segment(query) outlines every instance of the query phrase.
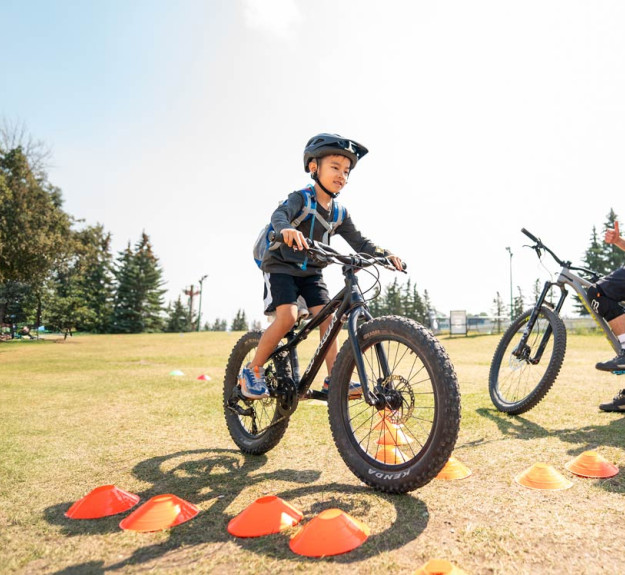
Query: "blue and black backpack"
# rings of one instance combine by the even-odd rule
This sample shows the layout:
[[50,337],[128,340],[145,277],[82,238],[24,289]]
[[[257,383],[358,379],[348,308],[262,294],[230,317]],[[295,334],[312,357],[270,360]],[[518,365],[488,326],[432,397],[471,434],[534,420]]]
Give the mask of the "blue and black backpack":
[[[296,228],[303,222],[310,218],[314,218],[311,223],[310,234],[312,240],[315,221],[319,221],[325,229],[323,236],[323,243],[328,243],[330,236],[334,234],[345,218],[346,211],[344,207],[339,205],[337,201],[333,200],[332,211],[330,222],[327,221],[317,213],[317,203],[314,191],[314,186],[311,185],[299,191],[304,197],[304,206],[296,218],[291,221],[291,227]],[[264,255],[267,250],[277,250],[280,246],[282,242],[275,242],[272,244],[269,238],[270,233],[275,230],[270,222],[263,228],[254,244],[253,251],[254,260],[260,269],[262,261]],[[286,204],[287,200],[284,200],[280,205]],[[303,269],[306,269],[306,262],[304,262]]]

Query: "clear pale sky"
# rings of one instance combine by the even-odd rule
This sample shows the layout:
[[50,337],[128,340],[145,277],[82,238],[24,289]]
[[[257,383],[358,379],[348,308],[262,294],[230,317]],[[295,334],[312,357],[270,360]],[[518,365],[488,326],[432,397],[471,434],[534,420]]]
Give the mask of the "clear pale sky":
[[[54,153],[49,179],[63,190],[66,211],[90,224],[102,223],[113,236],[115,254],[146,230],[163,267],[170,301],[206,273],[202,307],[204,321],[232,317],[242,307],[250,319],[262,319],[262,278],[251,257],[252,243],[280,199],[310,181],[303,170],[302,151],[308,138],[321,131],[335,132],[357,140],[370,148],[340,198],[364,233],[382,246],[393,250],[408,263],[410,277],[440,311],[490,312],[496,292],[509,301],[511,247],[513,284],[529,296],[535,279],[547,277],[519,230],[524,226],[538,235],[562,257],[580,262],[594,226],[602,226],[611,207],[625,216],[625,4],[621,1],[510,1],[328,0],[90,0],[0,0],[0,118],[25,123],[31,135],[46,142]],[[332,290],[341,285],[337,269],[326,274]],[[382,273],[384,285],[394,280],[391,272]],[[339,238],[334,247],[348,248]]]

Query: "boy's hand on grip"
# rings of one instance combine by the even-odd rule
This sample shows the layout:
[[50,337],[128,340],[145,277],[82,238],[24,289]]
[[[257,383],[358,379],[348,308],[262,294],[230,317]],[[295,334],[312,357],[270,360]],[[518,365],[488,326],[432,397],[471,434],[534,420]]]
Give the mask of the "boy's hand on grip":
[[292,247],[295,251],[307,249],[306,238],[301,232],[296,229],[292,228],[285,228],[281,232],[284,242],[288,247]]

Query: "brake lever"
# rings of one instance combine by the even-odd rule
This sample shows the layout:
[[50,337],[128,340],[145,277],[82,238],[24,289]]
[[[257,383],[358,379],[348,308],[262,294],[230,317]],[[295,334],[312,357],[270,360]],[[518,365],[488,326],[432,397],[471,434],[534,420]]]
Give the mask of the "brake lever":
[[528,247],[532,249],[536,252],[539,259],[542,257],[542,250],[540,244],[530,245],[525,244],[523,247]]

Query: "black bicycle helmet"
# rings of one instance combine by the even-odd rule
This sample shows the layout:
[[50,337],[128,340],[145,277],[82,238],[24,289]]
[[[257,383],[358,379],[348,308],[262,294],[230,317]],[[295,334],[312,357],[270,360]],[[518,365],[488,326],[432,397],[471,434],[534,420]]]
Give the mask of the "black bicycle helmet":
[[310,161],[328,155],[341,155],[350,159],[351,165],[350,169],[354,169],[359,159],[365,156],[368,152],[367,148],[352,140],[346,139],[337,134],[321,133],[310,139],[306,145],[304,152],[304,161],[305,171],[309,172],[309,165]]

